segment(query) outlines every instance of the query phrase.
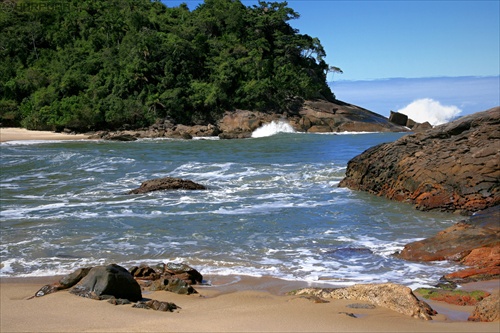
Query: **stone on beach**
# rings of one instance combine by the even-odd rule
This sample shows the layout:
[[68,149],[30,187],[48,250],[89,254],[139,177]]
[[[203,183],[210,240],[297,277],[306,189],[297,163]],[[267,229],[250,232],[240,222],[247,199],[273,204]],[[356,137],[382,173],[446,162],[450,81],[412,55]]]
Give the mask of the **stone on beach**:
[[416,318],[427,320],[432,320],[432,315],[438,314],[428,304],[420,300],[415,296],[410,288],[397,284],[389,283],[383,284],[359,284],[343,288],[323,288],[306,288],[293,292],[294,295],[312,295],[324,298],[355,300],[363,301],[390,309],[397,312]]
[[93,267],[88,273],[70,292],[79,296],[98,299],[102,296],[109,295],[119,298],[127,299],[134,302],[138,301],[142,299],[142,295],[140,286],[130,273],[124,268],[116,264],[112,264],[107,266],[101,266]]

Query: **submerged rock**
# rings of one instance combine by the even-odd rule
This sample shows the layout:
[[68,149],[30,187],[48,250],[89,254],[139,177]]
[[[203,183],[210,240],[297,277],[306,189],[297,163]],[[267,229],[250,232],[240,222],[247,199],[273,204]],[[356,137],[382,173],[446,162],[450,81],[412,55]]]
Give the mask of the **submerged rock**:
[[475,305],[490,295],[488,292],[479,290],[470,292],[461,290],[445,290],[437,288],[420,288],[414,291],[422,296],[423,298],[432,300],[437,301],[445,302],[451,304],[462,306],[471,306]]
[[345,177],[338,186],[364,191],[398,201],[411,203],[421,210],[438,210],[468,214],[500,204],[500,170],[498,166],[500,155],[498,144],[500,137],[500,107],[470,115],[426,131],[405,136],[394,142],[379,145],[371,148],[349,161]]
[[341,299],[365,301],[375,305],[385,307],[397,312],[416,318],[427,320],[432,320],[432,316],[438,314],[428,304],[418,299],[413,293],[410,288],[400,285],[392,283],[387,283],[383,284],[358,284],[350,287],[333,289],[329,288],[324,289],[318,288],[307,288],[292,292],[295,295],[314,295],[323,298]]
[[185,180],[178,178],[168,177],[163,178],[155,179],[143,182],[139,188],[129,191],[128,194],[141,194],[150,192],[154,191],[169,190],[205,190],[207,189],[204,185],[198,184],[190,180]]

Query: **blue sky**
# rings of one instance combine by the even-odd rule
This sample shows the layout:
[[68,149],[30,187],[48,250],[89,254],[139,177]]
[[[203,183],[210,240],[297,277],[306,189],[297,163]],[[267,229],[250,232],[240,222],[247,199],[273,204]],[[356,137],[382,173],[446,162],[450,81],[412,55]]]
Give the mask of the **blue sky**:
[[[453,1],[421,0],[410,1],[400,0],[354,0],[348,1],[326,0],[288,0],[288,6],[300,14],[300,18],[289,23],[301,33],[319,38],[327,53],[326,62],[340,68],[345,73],[329,75],[330,86],[338,99],[360,106],[385,116],[389,116],[390,110],[407,112],[410,117],[435,119],[439,122],[445,122],[455,117],[481,111],[500,105],[500,0]],[[192,11],[203,1],[192,1],[162,0],[168,6],[177,6],[184,1]],[[258,0],[241,2],[248,6],[256,5]]]

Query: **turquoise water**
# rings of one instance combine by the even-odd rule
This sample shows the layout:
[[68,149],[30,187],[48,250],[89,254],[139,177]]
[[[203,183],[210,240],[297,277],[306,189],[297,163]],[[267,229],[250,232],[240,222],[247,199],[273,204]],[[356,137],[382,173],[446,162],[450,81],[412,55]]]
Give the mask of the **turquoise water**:
[[[338,187],[339,181],[343,178],[348,160],[375,144],[396,140],[403,134],[386,133],[331,135],[288,133],[278,133],[271,136],[240,140],[143,140],[131,142],[85,141],[41,142],[14,142],[1,144],[1,265],[0,276],[33,276],[63,274],[82,266],[115,263],[128,267],[142,263],[151,264],[170,261],[185,262],[206,275],[230,275],[273,276],[285,279],[338,284],[392,281],[412,286],[433,284],[453,267],[451,263],[413,263],[400,260],[391,256],[408,242],[430,236],[461,219],[454,215],[416,211],[411,206]],[[153,192],[141,195],[126,195],[128,191],[139,186],[142,181],[165,176],[179,177],[207,185],[208,191]]]

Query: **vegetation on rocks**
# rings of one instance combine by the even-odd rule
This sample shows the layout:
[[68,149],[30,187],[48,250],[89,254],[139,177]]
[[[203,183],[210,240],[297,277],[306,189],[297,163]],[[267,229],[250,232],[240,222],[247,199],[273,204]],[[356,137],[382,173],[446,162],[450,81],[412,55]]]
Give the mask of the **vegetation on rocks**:
[[288,22],[300,16],[284,2],[261,2],[248,8],[238,0],[207,0],[192,11],[184,4],[177,7],[169,7],[159,1],[143,0],[100,1],[96,0],[66,0],[63,6],[60,0],[16,1],[11,9],[0,12],[0,121],[5,125],[21,125],[29,129],[58,130],[65,128],[78,131],[146,127],[161,119],[168,118],[185,125],[215,123],[224,111],[238,108],[265,111],[283,111],[297,106],[303,99],[320,98],[332,100],[335,98],[325,82],[328,71],[337,69],[324,62],[325,52],[318,39],[298,32]]

